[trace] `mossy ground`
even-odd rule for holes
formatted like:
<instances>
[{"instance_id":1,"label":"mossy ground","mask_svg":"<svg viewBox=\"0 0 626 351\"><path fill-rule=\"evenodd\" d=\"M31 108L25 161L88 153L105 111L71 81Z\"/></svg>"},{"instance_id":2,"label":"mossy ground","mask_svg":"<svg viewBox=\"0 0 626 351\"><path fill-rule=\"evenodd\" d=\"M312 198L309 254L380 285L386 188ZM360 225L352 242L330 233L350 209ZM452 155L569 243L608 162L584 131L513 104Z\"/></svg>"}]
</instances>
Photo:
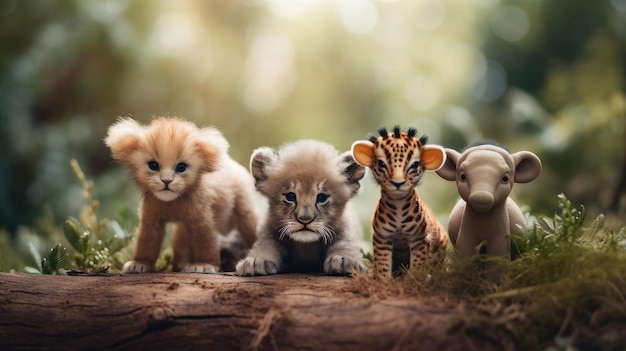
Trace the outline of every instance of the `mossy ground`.
<instances>
[{"instance_id":1,"label":"mossy ground","mask_svg":"<svg viewBox=\"0 0 626 351\"><path fill-rule=\"evenodd\" d=\"M459 306L460 313L451 330L472 335L478 335L504 349L626 349L626 234L624 228L616 232L603 228L604 216L600 216L584 229L584 207L574 208L564 195L559 195L559 211L551 218L538 218L535 226L527 234L511 238L517 258L511 261L479 255L468 258L459 258L453 251L445 265L427 267L418 271L408 271L405 276L392 282L381 282L367 276L356 276L356 291L375 298L416 297L429 299L434 303L453 304Z\"/></svg>"}]
</instances>

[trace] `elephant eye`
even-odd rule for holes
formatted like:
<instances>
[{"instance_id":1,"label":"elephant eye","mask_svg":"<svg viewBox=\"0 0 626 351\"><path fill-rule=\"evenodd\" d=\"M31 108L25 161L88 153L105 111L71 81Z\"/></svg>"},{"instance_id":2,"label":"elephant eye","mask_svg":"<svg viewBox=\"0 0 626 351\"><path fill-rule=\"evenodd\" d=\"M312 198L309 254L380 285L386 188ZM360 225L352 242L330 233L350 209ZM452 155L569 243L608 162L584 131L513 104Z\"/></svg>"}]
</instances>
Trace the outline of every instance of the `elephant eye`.
<instances>
[{"instance_id":1,"label":"elephant eye","mask_svg":"<svg viewBox=\"0 0 626 351\"><path fill-rule=\"evenodd\" d=\"M508 175L506 175L502 177L501 182L506 184L507 183L508 183L510 179Z\"/></svg>"},{"instance_id":2,"label":"elephant eye","mask_svg":"<svg viewBox=\"0 0 626 351\"><path fill-rule=\"evenodd\" d=\"M287 192L289 193L284 194L285 201L289 203L292 203L296 201L296 194L292 192Z\"/></svg>"},{"instance_id":3,"label":"elephant eye","mask_svg":"<svg viewBox=\"0 0 626 351\"><path fill-rule=\"evenodd\" d=\"M459 177L460 181L465 182L467 180L467 176L463 173L461 173Z\"/></svg>"}]
</instances>

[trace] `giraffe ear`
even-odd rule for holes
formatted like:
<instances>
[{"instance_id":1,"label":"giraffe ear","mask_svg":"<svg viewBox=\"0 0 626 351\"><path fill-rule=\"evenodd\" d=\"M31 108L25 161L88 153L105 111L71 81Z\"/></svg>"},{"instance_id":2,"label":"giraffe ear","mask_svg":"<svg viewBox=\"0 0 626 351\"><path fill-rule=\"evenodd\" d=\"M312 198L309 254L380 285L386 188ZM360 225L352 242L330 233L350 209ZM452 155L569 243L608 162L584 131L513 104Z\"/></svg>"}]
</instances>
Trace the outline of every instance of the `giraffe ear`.
<instances>
[{"instance_id":1,"label":"giraffe ear","mask_svg":"<svg viewBox=\"0 0 626 351\"><path fill-rule=\"evenodd\" d=\"M441 168L444 164L446 160L446 154L443 147L436 145L425 145L421 156L421 160L426 170L437 170Z\"/></svg>"},{"instance_id":2,"label":"giraffe ear","mask_svg":"<svg viewBox=\"0 0 626 351\"><path fill-rule=\"evenodd\" d=\"M351 152L352 150L352 155L358 164L362 166L371 168L373 164L375 159L374 150L374 145L369 141L357 141L352 144Z\"/></svg>"}]
</instances>

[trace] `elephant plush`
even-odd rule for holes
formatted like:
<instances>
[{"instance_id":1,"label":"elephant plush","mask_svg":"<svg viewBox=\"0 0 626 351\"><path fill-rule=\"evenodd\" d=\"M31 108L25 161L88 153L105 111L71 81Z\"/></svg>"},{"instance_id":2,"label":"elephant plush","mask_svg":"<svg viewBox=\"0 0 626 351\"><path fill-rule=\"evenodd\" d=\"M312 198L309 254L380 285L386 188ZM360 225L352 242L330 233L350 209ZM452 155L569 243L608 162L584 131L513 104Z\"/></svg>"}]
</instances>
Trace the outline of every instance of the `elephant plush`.
<instances>
[{"instance_id":1,"label":"elephant plush","mask_svg":"<svg viewBox=\"0 0 626 351\"><path fill-rule=\"evenodd\" d=\"M476 247L486 241L486 254L500 256L511 259L511 251L510 234L519 234L526 230L525 219L519 207L509 196L514 183L526 183L535 179L541 171L541 161L534 153L527 151L512 153L497 145L488 143L479 143L468 147L461 153L451 149L446 149L446 162L436 173L446 180L455 181L461 198L451 212L448 224L448 230L451 241L459 251L469 256L476 254Z\"/></svg>"}]
</instances>

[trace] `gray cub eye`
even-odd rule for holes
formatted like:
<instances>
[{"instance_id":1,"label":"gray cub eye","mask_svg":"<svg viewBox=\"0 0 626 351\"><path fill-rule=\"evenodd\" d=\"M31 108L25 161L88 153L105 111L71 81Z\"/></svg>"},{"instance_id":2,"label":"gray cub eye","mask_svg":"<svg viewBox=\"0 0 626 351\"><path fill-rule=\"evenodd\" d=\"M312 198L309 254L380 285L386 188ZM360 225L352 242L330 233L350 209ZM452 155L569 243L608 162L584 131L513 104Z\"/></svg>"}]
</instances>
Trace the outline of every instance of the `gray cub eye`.
<instances>
[{"instance_id":1,"label":"gray cub eye","mask_svg":"<svg viewBox=\"0 0 626 351\"><path fill-rule=\"evenodd\" d=\"M324 193L321 193L317 195L316 200L317 203L324 203L328 201L329 195Z\"/></svg>"},{"instance_id":2,"label":"gray cub eye","mask_svg":"<svg viewBox=\"0 0 626 351\"><path fill-rule=\"evenodd\" d=\"M287 192L289 193L284 194L285 200L288 202L292 202L296 201L296 194L292 192Z\"/></svg>"}]
</instances>

